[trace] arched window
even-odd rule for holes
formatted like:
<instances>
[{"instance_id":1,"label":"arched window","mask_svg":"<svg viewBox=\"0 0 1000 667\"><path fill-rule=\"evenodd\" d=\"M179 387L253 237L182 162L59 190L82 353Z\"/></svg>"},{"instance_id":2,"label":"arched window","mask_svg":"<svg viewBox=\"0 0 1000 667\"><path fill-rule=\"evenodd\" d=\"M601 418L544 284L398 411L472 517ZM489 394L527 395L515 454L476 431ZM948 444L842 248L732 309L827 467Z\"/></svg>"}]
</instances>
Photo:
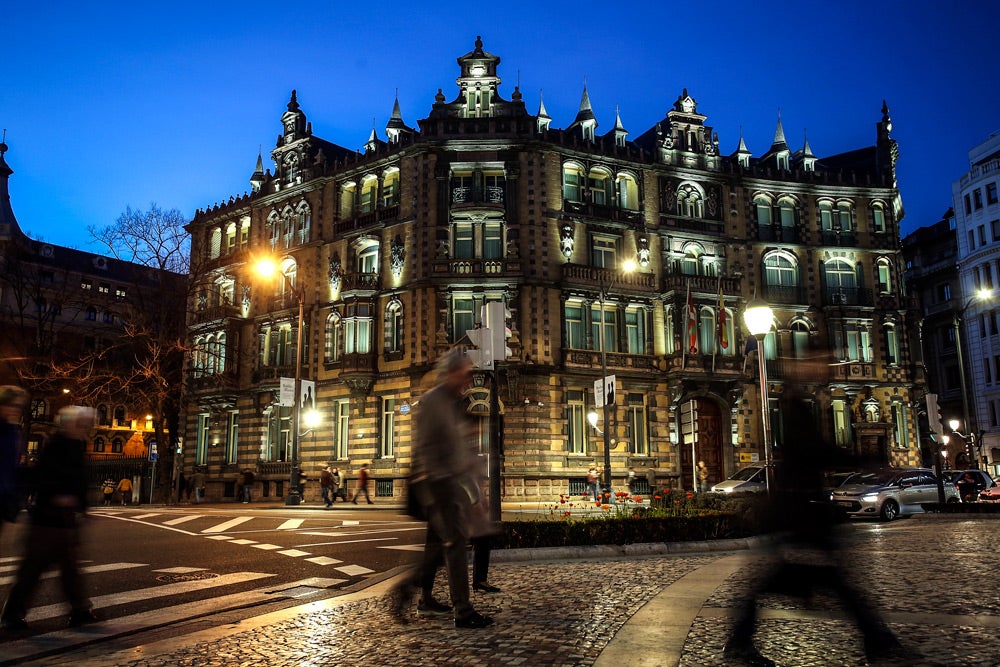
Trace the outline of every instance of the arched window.
<instances>
[{"instance_id":1,"label":"arched window","mask_svg":"<svg viewBox=\"0 0 1000 667\"><path fill-rule=\"evenodd\" d=\"M847 260L840 258L836 258L828 261L824 265L824 275L825 287L829 290L835 290L840 289L853 291L857 286L857 276L854 268Z\"/></svg>"},{"instance_id":2,"label":"arched window","mask_svg":"<svg viewBox=\"0 0 1000 667\"><path fill-rule=\"evenodd\" d=\"M393 299L386 306L384 327L385 335L385 340L384 344L386 353L398 353L403 351L403 310L402 303L397 299Z\"/></svg>"},{"instance_id":3,"label":"arched window","mask_svg":"<svg viewBox=\"0 0 1000 667\"><path fill-rule=\"evenodd\" d=\"M886 323L883 328L885 335L886 364L890 366L899 366L900 360L899 339L895 323Z\"/></svg>"},{"instance_id":4,"label":"arched window","mask_svg":"<svg viewBox=\"0 0 1000 667\"><path fill-rule=\"evenodd\" d=\"M842 201L837 203L837 216L839 228L842 232L852 231L854 229L853 218L853 206L851 202L847 201Z\"/></svg>"},{"instance_id":5,"label":"arched window","mask_svg":"<svg viewBox=\"0 0 1000 667\"><path fill-rule=\"evenodd\" d=\"M283 164L286 183L291 184L300 183L301 179L299 169L299 159L297 153L293 152L289 152L285 157Z\"/></svg>"},{"instance_id":6,"label":"arched window","mask_svg":"<svg viewBox=\"0 0 1000 667\"><path fill-rule=\"evenodd\" d=\"M834 231L833 203L828 200L822 200L818 202L818 206L820 218L821 229L825 232Z\"/></svg>"},{"instance_id":7,"label":"arched window","mask_svg":"<svg viewBox=\"0 0 1000 667\"><path fill-rule=\"evenodd\" d=\"M97 415L97 424L102 426L106 426L110 425L108 409L107 405L103 404L99 404L96 409Z\"/></svg>"},{"instance_id":8,"label":"arched window","mask_svg":"<svg viewBox=\"0 0 1000 667\"><path fill-rule=\"evenodd\" d=\"M799 320L791 323L791 341L794 355L796 359L803 359L807 357L809 353L809 337L810 333L809 326L804 322Z\"/></svg>"},{"instance_id":9,"label":"arched window","mask_svg":"<svg viewBox=\"0 0 1000 667\"><path fill-rule=\"evenodd\" d=\"M778 202L778 209L780 220L780 224L783 229L790 229L794 227L797 218L796 211L796 203L791 197L782 197Z\"/></svg>"},{"instance_id":10,"label":"arched window","mask_svg":"<svg viewBox=\"0 0 1000 667\"><path fill-rule=\"evenodd\" d=\"M704 254L704 248L697 243L691 243L684 247L684 254L680 260L680 271L682 275L696 276L701 274L701 259Z\"/></svg>"},{"instance_id":11,"label":"arched window","mask_svg":"<svg viewBox=\"0 0 1000 667\"><path fill-rule=\"evenodd\" d=\"M694 218L702 218L704 215L704 194L700 187L691 183L685 183L680 185L677 191L677 210L679 215Z\"/></svg>"},{"instance_id":12,"label":"arched window","mask_svg":"<svg viewBox=\"0 0 1000 667\"><path fill-rule=\"evenodd\" d=\"M341 318L338 312L331 312L326 321L324 352L326 362L335 362L340 360L343 350L343 340L341 322Z\"/></svg>"},{"instance_id":13,"label":"arched window","mask_svg":"<svg viewBox=\"0 0 1000 667\"><path fill-rule=\"evenodd\" d=\"M222 238L222 231L217 228L212 230L210 242L210 258L214 259L219 257Z\"/></svg>"},{"instance_id":14,"label":"arched window","mask_svg":"<svg viewBox=\"0 0 1000 667\"><path fill-rule=\"evenodd\" d=\"M365 213L373 211L375 207L378 188L378 178L374 175L368 175L363 179L360 197L359 208L360 212Z\"/></svg>"},{"instance_id":15,"label":"arched window","mask_svg":"<svg viewBox=\"0 0 1000 667\"><path fill-rule=\"evenodd\" d=\"M340 215L341 219L349 219L355 217L355 212L357 188L356 182L351 181L342 184L340 196Z\"/></svg>"},{"instance_id":16,"label":"arched window","mask_svg":"<svg viewBox=\"0 0 1000 667\"><path fill-rule=\"evenodd\" d=\"M227 334L224 332L219 332L216 337L215 346L215 350L213 368L213 372L219 374L225 373L226 369L227 353Z\"/></svg>"},{"instance_id":17,"label":"arched window","mask_svg":"<svg viewBox=\"0 0 1000 667\"><path fill-rule=\"evenodd\" d=\"M702 354L713 354L716 350L716 315L713 309L709 307L701 307L699 314L699 321L698 336L699 352Z\"/></svg>"},{"instance_id":18,"label":"arched window","mask_svg":"<svg viewBox=\"0 0 1000 667\"><path fill-rule=\"evenodd\" d=\"M890 261L886 258L879 258L876 263L876 269L878 289L880 294L891 294L893 290L892 271L892 267Z\"/></svg>"},{"instance_id":19,"label":"arched window","mask_svg":"<svg viewBox=\"0 0 1000 667\"><path fill-rule=\"evenodd\" d=\"M665 305L664 310L664 320L665 346L667 354L674 354L677 350L675 337L676 335L676 329L674 321L674 310L672 305Z\"/></svg>"},{"instance_id":20,"label":"arched window","mask_svg":"<svg viewBox=\"0 0 1000 667\"><path fill-rule=\"evenodd\" d=\"M235 222L227 224L225 238L225 254L233 254L237 248L237 226Z\"/></svg>"},{"instance_id":21,"label":"arched window","mask_svg":"<svg viewBox=\"0 0 1000 667\"><path fill-rule=\"evenodd\" d=\"M284 248L289 248L293 246L295 237L296 221L294 213L290 206L286 206L281 213L281 229L282 243Z\"/></svg>"},{"instance_id":22,"label":"arched window","mask_svg":"<svg viewBox=\"0 0 1000 667\"><path fill-rule=\"evenodd\" d=\"M887 230L885 209L883 204L880 202L876 202L872 204L871 212L872 218L872 230L876 233L885 233Z\"/></svg>"},{"instance_id":23,"label":"arched window","mask_svg":"<svg viewBox=\"0 0 1000 667\"><path fill-rule=\"evenodd\" d=\"M765 286L769 288L794 288L798 286L798 279L797 262L790 256L782 252L773 252L764 258L764 278Z\"/></svg>"},{"instance_id":24,"label":"arched window","mask_svg":"<svg viewBox=\"0 0 1000 667\"><path fill-rule=\"evenodd\" d=\"M770 225L773 223L772 214L772 199L766 195L759 194L755 196L753 201L756 211L757 225L762 226Z\"/></svg>"},{"instance_id":25,"label":"arched window","mask_svg":"<svg viewBox=\"0 0 1000 667\"><path fill-rule=\"evenodd\" d=\"M102 436L98 436L94 438L93 447L93 452L105 452L105 441Z\"/></svg>"},{"instance_id":26,"label":"arched window","mask_svg":"<svg viewBox=\"0 0 1000 667\"><path fill-rule=\"evenodd\" d=\"M385 208L399 204L399 190L400 180L398 168L394 167L389 169L384 173L381 200L381 205Z\"/></svg>"},{"instance_id":27,"label":"arched window","mask_svg":"<svg viewBox=\"0 0 1000 667\"><path fill-rule=\"evenodd\" d=\"M634 211L639 210L640 206L638 184L634 175L627 173L620 173L617 177L618 203L619 208Z\"/></svg>"},{"instance_id":28,"label":"arched window","mask_svg":"<svg viewBox=\"0 0 1000 667\"><path fill-rule=\"evenodd\" d=\"M359 248L357 254L357 272L367 274L375 274L379 273L379 246L377 242L373 241Z\"/></svg>"},{"instance_id":29,"label":"arched window","mask_svg":"<svg viewBox=\"0 0 1000 667\"><path fill-rule=\"evenodd\" d=\"M278 247L278 245L281 233L281 219L276 211L272 211L268 216L266 225L269 231L269 238L272 251Z\"/></svg>"},{"instance_id":30,"label":"arched window","mask_svg":"<svg viewBox=\"0 0 1000 667\"><path fill-rule=\"evenodd\" d=\"M584 174L581 166L575 163L570 162L563 165L563 199L578 202L583 201Z\"/></svg>"},{"instance_id":31,"label":"arched window","mask_svg":"<svg viewBox=\"0 0 1000 667\"><path fill-rule=\"evenodd\" d=\"M117 426L126 426L126 412L124 406L116 406L113 411L114 425Z\"/></svg>"},{"instance_id":32,"label":"arched window","mask_svg":"<svg viewBox=\"0 0 1000 667\"><path fill-rule=\"evenodd\" d=\"M111 450L114 453L123 453L123 446L124 442L122 438L118 437L114 437L111 444L112 445Z\"/></svg>"},{"instance_id":33,"label":"arched window","mask_svg":"<svg viewBox=\"0 0 1000 667\"><path fill-rule=\"evenodd\" d=\"M306 243L310 240L311 230L311 211L310 207L306 201L301 201L296 209L295 216L297 243L302 244Z\"/></svg>"},{"instance_id":34,"label":"arched window","mask_svg":"<svg viewBox=\"0 0 1000 667\"><path fill-rule=\"evenodd\" d=\"M585 196L589 198L590 202L596 205L610 205L613 196L612 189L612 178L610 173L603 168L592 168L588 176L587 185Z\"/></svg>"}]
</instances>

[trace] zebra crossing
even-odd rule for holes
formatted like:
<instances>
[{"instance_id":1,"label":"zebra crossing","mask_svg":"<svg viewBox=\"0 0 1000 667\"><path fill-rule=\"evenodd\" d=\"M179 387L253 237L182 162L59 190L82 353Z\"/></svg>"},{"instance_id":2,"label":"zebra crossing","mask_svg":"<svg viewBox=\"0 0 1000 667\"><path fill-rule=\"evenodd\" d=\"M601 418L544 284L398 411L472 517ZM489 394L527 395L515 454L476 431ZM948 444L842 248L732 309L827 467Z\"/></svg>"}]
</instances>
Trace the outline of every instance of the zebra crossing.
<instances>
[{"instance_id":1,"label":"zebra crossing","mask_svg":"<svg viewBox=\"0 0 1000 667\"><path fill-rule=\"evenodd\" d=\"M360 521L328 517L312 520L322 528L307 528L306 519L249 515L232 517L211 513L147 512L136 514L126 509L94 509L94 514L112 519L137 522L211 540L272 552L286 557L300 559L324 567L329 567L347 576L356 577L375 573L372 569L309 550L319 547L365 542L393 542L399 540L398 535L383 536L387 533L410 533L423 531L423 527L407 522L400 524L396 522L374 522L363 528ZM337 539L314 541L292 547L280 545L257 537L262 533L292 533L305 537L332 537ZM386 544L376 548L413 550L413 545ZM381 538L368 536L382 533Z\"/></svg>"},{"instance_id":2,"label":"zebra crossing","mask_svg":"<svg viewBox=\"0 0 1000 667\"><path fill-rule=\"evenodd\" d=\"M240 571L202 577L198 575L209 574L206 568L186 566L155 568L147 564L127 562L92 563L88 561L81 564L84 575L103 576L98 589L113 587L114 573L127 569L147 568L151 575L165 575L166 583L121 590L89 597L95 612L103 620L78 628L56 630L0 642L0 665L17 664L38 656L65 651L81 645L121 636L233 608L242 608L265 602L306 597L350 581L344 578L313 577L220 595L212 595L215 589L264 582L279 575L272 572ZM67 616L68 608L64 602L29 608L26 620L45 628L45 621ZM164 599L162 606L129 614L128 610L138 603ZM0 557L0 567L4 571L16 570L20 557ZM205 594L204 598L171 604L168 598L185 595L189 598L192 593ZM58 576L57 572L47 572L46 577ZM176 575L180 581L170 581L170 575Z\"/></svg>"}]
</instances>

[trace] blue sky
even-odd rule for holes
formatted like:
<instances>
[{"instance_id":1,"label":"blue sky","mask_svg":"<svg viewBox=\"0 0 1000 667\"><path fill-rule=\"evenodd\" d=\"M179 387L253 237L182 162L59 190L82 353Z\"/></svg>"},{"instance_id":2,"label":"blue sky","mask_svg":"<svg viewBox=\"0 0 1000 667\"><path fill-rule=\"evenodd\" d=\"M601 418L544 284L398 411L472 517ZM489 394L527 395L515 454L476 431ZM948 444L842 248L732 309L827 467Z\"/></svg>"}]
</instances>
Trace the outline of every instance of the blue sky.
<instances>
[{"instance_id":1,"label":"blue sky","mask_svg":"<svg viewBox=\"0 0 1000 667\"><path fill-rule=\"evenodd\" d=\"M3 74L0 80L0 128L6 128L12 207L24 231L51 242L93 250L86 227L111 224L127 206L177 208L185 215L248 190L259 146L267 156L280 130L280 118L293 88L317 135L349 148L361 148L374 124L382 138L397 89L404 120L411 126L428 114L438 87L451 100L456 95L457 57L473 49L476 35L482 35L485 50L501 57L501 95L508 99L518 79L529 112L536 112L540 89L555 128L572 123L586 80L601 134L612 128L616 106L632 139L659 122L685 87L718 133L724 155L736 150L741 126L751 152L762 155L771 144L779 108L790 146L800 149L804 130L819 157L874 144L883 97L888 101L900 150L899 181L906 213L904 233L938 220L951 203L951 185L968 167L968 150L1000 128L1000 88L997 84L996 28L1000 21L1000 3L990 0L949 3L925 0L814 2L573 2L438 3L244 2L101 3L57 1L8 3L0 13Z\"/></svg>"}]
</instances>

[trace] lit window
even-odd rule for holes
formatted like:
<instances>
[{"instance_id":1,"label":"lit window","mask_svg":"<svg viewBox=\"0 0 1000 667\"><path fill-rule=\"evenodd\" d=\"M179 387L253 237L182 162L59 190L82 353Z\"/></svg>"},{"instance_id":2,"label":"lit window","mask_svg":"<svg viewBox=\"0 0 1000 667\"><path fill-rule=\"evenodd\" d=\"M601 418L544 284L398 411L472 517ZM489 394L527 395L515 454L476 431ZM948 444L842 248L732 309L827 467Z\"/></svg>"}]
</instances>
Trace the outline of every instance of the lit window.
<instances>
[{"instance_id":1,"label":"lit window","mask_svg":"<svg viewBox=\"0 0 1000 667\"><path fill-rule=\"evenodd\" d=\"M563 170L563 199L578 202L582 200L583 170L577 165L573 164L565 164Z\"/></svg>"},{"instance_id":2,"label":"lit window","mask_svg":"<svg viewBox=\"0 0 1000 667\"><path fill-rule=\"evenodd\" d=\"M630 432L629 453L641 456L649 455L649 439L647 413L644 394L629 393L627 397L629 430Z\"/></svg>"},{"instance_id":3,"label":"lit window","mask_svg":"<svg viewBox=\"0 0 1000 667\"><path fill-rule=\"evenodd\" d=\"M587 434L586 428L585 405L582 391L567 391L567 408L566 412L567 426L567 452L571 454L584 454L586 450Z\"/></svg>"}]
</instances>

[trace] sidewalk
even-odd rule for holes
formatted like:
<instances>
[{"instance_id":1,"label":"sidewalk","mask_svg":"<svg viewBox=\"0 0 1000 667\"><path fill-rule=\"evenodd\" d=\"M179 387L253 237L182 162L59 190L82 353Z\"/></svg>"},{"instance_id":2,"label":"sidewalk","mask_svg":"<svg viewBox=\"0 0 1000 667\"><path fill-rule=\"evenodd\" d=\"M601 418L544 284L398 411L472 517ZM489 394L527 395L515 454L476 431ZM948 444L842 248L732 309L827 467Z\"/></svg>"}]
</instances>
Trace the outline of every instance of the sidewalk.
<instances>
[{"instance_id":1,"label":"sidewalk","mask_svg":"<svg viewBox=\"0 0 1000 667\"><path fill-rule=\"evenodd\" d=\"M386 594L399 578L387 578L364 590L338 598L311 603L241 622L115 653L95 649L31 664L120 665L373 665L398 666L430 665L650 667L672 665L726 666L721 654L734 610L753 579L760 556L744 540L691 546L664 556L665 545L635 545L608 558L608 548L496 552L490 580L503 589L499 595L473 594L477 609L496 618L495 626L481 630L457 630L447 618L415 618L407 626L394 623ZM857 526L855 543L847 553L847 565L906 646L925 657L906 665L995 666L1000 652L1000 599L988 589L1000 566L1000 522L983 517L925 515L887 525ZM799 667L865 665L861 642L838 601L821 595L810 601L776 596L762 600L756 641L762 652L778 664ZM443 575L436 586L441 598L446 598Z\"/></svg>"}]
</instances>

